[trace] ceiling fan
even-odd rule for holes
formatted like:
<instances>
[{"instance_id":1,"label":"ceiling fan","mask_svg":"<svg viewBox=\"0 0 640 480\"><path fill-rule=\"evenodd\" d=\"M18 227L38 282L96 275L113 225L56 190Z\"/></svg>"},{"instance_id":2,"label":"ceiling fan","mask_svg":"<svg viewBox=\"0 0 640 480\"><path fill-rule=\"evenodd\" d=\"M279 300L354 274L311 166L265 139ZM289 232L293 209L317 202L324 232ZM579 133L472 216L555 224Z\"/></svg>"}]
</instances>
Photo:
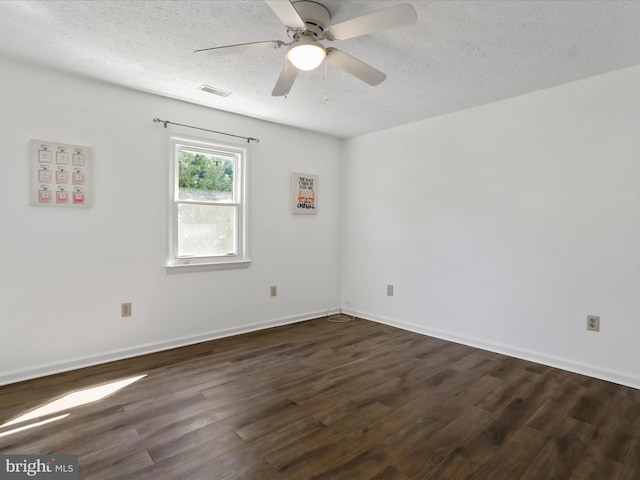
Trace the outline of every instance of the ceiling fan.
<instances>
[{"instance_id":1,"label":"ceiling fan","mask_svg":"<svg viewBox=\"0 0 640 480\"><path fill-rule=\"evenodd\" d=\"M417 15L413 7L407 3L397 5L333 25L328 25L331 17L329 10L320 3L305 0L292 3L288 0L264 0L286 27L291 41L287 43L279 40L261 41L195 50L194 53L205 52L215 55L223 55L237 53L243 53L288 47L285 65L272 92L272 96L282 96L288 94L300 70L313 70L325 60L374 87L386 79L386 74L346 53L336 48L323 46L320 40L339 41L414 23L417 19Z\"/></svg>"}]
</instances>

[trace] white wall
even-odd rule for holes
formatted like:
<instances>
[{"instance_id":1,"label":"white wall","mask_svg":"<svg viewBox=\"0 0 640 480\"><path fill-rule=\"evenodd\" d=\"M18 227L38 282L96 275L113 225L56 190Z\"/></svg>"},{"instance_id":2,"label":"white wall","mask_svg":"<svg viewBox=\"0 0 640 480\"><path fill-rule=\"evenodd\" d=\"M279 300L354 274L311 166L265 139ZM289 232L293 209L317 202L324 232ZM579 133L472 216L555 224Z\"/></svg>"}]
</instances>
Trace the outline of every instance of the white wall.
<instances>
[{"instance_id":1,"label":"white wall","mask_svg":"<svg viewBox=\"0 0 640 480\"><path fill-rule=\"evenodd\" d=\"M0 384L88 364L223 335L317 316L338 301L339 253L339 183L340 141L332 138L15 63L1 59L2 85L0 92L1 171L0 206L2 266L0 270ZM169 131L200 136L207 134L177 127L166 129L152 122L153 117L260 138L260 143L252 145L250 164L250 234L253 265L242 270L176 274L165 274L165 233ZM93 147L94 207L86 210L34 207L28 203L28 151L31 138ZM292 170L320 175L320 211L315 217L289 214L290 176ZM133 317L120 318L120 303L131 301ZM278 285L278 297L270 298L270 285Z\"/></svg>"},{"instance_id":2,"label":"white wall","mask_svg":"<svg viewBox=\"0 0 640 480\"><path fill-rule=\"evenodd\" d=\"M634 67L508 100L348 140L344 145L343 278L342 295L361 316L430 334L640 387L640 89L640 67ZM601 315L601 332L586 332L586 315ZM386 297L386 284L395 284L395 297Z\"/></svg>"}]
</instances>

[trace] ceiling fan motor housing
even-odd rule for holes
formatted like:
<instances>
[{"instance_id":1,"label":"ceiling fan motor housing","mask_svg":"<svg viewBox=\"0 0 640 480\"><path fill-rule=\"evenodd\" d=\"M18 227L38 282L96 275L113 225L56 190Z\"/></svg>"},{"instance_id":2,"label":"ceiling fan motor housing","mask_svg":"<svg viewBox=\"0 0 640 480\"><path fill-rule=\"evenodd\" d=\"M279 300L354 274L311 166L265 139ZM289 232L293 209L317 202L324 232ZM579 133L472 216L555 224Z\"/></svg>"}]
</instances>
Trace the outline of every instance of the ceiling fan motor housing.
<instances>
[{"instance_id":1,"label":"ceiling fan motor housing","mask_svg":"<svg viewBox=\"0 0 640 480\"><path fill-rule=\"evenodd\" d=\"M320 41L344 40L414 23L418 20L415 10L409 3L403 3L332 25L330 25L331 13L325 6L315 1L303 0L293 2L289 0L263 0L286 28L288 34L292 41L288 43L278 40L244 43L196 50L196 52L207 52L217 55L267 50L287 46L286 61L272 92L273 96L287 96L299 71L313 70L324 60L372 86L380 84L387 77L384 73L337 48L326 48Z\"/></svg>"},{"instance_id":2,"label":"ceiling fan motor housing","mask_svg":"<svg viewBox=\"0 0 640 480\"><path fill-rule=\"evenodd\" d=\"M324 6L315 2L306 0L293 3L293 5L301 18L305 23L307 31L313 33L315 37L320 39L324 37L324 33L328 26L331 18L329 10Z\"/></svg>"}]
</instances>

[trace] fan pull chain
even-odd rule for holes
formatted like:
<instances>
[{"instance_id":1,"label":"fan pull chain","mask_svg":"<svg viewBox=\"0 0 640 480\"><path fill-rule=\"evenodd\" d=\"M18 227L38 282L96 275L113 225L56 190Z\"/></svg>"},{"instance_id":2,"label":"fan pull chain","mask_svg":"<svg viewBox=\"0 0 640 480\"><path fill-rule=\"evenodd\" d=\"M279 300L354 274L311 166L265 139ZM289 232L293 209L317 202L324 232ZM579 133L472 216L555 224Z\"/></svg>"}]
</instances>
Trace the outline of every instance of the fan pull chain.
<instances>
[{"instance_id":1,"label":"fan pull chain","mask_svg":"<svg viewBox=\"0 0 640 480\"><path fill-rule=\"evenodd\" d=\"M288 64L288 60L285 56L285 81L288 85L288 81L289 69L287 68ZM288 97L288 92L285 92L284 97L285 101Z\"/></svg>"},{"instance_id":2,"label":"fan pull chain","mask_svg":"<svg viewBox=\"0 0 640 480\"><path fill-rule=\"evenodd\" d=\"M328 95L328 68L327 63L328 63L325 59L324 63L325 71L325 91L323 99L325 103L327 103L329 98Z\"/></svg>"}]
</instances>

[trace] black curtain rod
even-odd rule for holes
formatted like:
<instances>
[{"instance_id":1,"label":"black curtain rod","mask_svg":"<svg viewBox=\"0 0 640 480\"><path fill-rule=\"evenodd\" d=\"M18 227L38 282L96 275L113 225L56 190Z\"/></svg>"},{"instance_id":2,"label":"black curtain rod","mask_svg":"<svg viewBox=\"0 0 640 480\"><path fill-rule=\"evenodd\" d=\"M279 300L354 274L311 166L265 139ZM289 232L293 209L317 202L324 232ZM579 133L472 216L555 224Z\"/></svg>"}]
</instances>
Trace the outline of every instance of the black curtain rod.
<instances>
[{"instance_id":1,"label":"black curtain rod","mask_svg":"<svg viewBox=\"0 0 640 480\"><path fill-rule=\"evenodd\" d=\"M237 138L241 138L247 140L247 144L253 141L257 143L259 140L258 138L250 137L246 137L238 135L217 131L188 125L172 122L167 120L162 120L158 118L154 118L153 121L155 123L163 123L166 129L168 124L170 124L190 128L209 132L223 135L230 136Z\"/></svg>"}]
</instances>

